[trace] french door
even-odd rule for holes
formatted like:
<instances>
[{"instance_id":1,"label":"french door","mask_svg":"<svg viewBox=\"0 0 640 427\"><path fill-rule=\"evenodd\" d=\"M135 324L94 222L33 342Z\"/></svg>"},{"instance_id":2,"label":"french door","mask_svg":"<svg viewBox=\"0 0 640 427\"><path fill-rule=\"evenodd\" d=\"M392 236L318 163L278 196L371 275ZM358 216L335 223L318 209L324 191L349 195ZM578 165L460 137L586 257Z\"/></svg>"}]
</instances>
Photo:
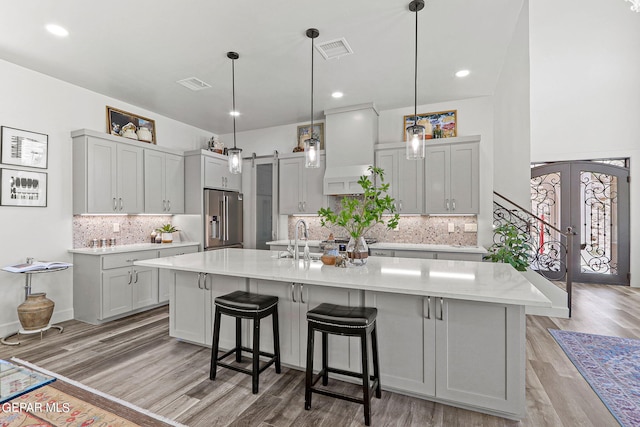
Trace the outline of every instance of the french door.
<instances>
[{"instance_id":1,"label":"french door","mask_svg":"<svg viewBox=\"0 0 640 427\"><path fill-rule=\"evenodd\" d=\"M531 175L532 203L532 213L564 231L571 225L575 234L569 264L573 269L573 282L613 284L628 284L630 260L629 253L629 168L596 161L573 161L546 164L532 168Z\"/></svg>"}]
</instances>

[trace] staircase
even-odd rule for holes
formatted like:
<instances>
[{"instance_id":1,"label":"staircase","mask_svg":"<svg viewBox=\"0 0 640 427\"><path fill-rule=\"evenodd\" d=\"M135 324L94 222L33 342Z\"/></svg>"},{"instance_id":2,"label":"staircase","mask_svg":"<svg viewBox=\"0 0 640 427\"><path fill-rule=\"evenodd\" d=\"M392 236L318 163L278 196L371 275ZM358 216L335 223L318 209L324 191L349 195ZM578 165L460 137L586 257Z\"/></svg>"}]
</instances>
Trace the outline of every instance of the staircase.
<instances>
[{"instance_id":1,"label":"staircase","mask_svg":"<svg viewBox=\"0 0 640 427\"><path fill-rule=\"evenodd\" d=\"M526 314L566 318L570 318L571 314L572 287L570 263L566 263L570 256L571 240L574 233L570 228L566 231L560 230L534 214L494 191L493 216L493 222L496 227L507 223L513 225L526 236L527 242L532 248L529 258L529 269L521 273L552 302L552 307L526 307ZM496 235L494 239L500 238Z\"/></svg>"}]
</instances>

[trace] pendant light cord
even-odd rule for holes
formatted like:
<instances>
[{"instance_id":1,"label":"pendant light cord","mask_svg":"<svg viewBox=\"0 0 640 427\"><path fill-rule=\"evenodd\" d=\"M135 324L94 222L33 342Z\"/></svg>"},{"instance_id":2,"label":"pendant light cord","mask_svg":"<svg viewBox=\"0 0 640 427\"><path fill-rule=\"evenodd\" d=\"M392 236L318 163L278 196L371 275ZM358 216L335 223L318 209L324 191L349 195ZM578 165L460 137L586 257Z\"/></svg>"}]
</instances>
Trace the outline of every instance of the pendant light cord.
<instances>
[{"instance_id":1,"label":"pendant light cord","mask_svg":"<svg viewBox=\"0 0 640 427\"><path fill-rule=\"evenodd\" d=\"M311 38L311 117L310 134L310 138L313 139L313 129L314 107L314 53L314 38Z\"/></svg>"},{"instance_id":2,"label":"pendant light cord","mask_svg":"<svg viewBox=\"0 0 640 427\"><path fill-rule=\"evenodd\" d=\"M236 117L237 111L236 113L235 98L235 59L232 59L232 101L233 123L233 127L234 147L234 151L236 148Z\"/></svg>"},{"instance_id":3,"label":"pendant light cord","mask_svg":"<svg viewBox=\"0 0 640 427\"><path fill-rule=\"evenodd\" d=\"M418 121L417 112L417 77L418 63L417 65L418 57L418 9L416 5L415 16L415 52L414 59L415 57L414 66L414 126L416 126Z\"/></svg>"}]
</instances>

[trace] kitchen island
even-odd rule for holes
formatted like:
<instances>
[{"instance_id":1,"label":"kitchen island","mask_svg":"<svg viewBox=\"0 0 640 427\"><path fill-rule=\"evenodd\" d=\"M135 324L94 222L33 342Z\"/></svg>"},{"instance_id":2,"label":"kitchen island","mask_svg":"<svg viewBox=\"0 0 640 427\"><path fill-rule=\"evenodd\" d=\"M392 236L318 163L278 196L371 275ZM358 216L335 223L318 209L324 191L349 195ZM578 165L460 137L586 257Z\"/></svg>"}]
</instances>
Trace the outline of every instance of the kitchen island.
<instances>
[{"instance_id":1,"label":"kitchen island","mask_svg":"<svg viewBox=\"0 0 640 427\"><path fill-rule=\"evenodd\" d=\"M141 261L134 264L174 271L170 294L170 336L203 345L211 345L213 299L236 289L279 296L280 338L282 363L304 370L306 347L306 311L323 302L353 306L367 305L378 308L378 335L382 388L452 405L510 418L522 418L525 412L525 306L550 306L548 299L510 265L479 262L370 257L365 267L338 268L315 261L309 262L278 258L279 252L244 249L226 249ZM351 338L330 337L330 364L340 369L359 370L360 358L359 341ZM233 348L235 332L233 319L223 318L221 348ZM262 328L261 341L267 349L271 346L270 328Z\"/></svg>"}]
</instances>

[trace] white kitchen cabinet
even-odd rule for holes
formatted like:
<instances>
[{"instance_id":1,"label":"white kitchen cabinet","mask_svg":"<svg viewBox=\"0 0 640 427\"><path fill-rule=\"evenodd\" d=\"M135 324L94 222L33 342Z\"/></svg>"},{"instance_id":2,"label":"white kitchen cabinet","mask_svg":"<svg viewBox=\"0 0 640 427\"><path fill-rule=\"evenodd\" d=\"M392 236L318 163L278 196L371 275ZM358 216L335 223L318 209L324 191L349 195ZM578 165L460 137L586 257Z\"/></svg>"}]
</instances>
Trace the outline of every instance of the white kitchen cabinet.
<instances>
[{"instance_id":1,"label":"white kitchen cabinet","mask_svg":"<svg viewBox=\"0 0 640 427\"><path fill-rule=\"evenodd\" d=\"M212 342L213 314L214 307L213 300L218 297L234 291L246 289L246 279L239 277L221 276L179 271L174 273L174 280L171 286L170 301L170 336L199 344L210 346ZM235 320L228 316L222 316L221 323L220 349L232 349L235 345Z\"/></svg>"},{"instance_id":2,"label":"white kitchen cabinet","mask_svg":"<svg viewBox=\"0 0 640 427\"><path fill-rule=\"evenodd\" d=\"M158 303L157 276L158 272L157 269L146 267L137 267L133 266L104 271L102 275L102 310L101 319L105 319L111 317L136 310L140 308L153 305Z\"/></svg>"},{"instance_id":3,"label":"white kitchen cabinet","mask_svg":"<svg viewBox=\"0 0 640 427\"><path fill-rule=\"evenodd\" d=\"M524 314L522 306L517 306L432 297L419 297L377 292L366 292L366 305L378 308L377 321L380 358L381 383L385 386L415 393L422 396L451 401L470 408L477 407L519 415L524 414L525 391L524 378L525 369L524 350Z\"/></svg>"},{"instance_id":4,"label":"white kitchen cabinet","mask_svg":"<svg viewBox=\"0 0 640 427\"><path fill-rule=\"evenodd\" d=\"M395 149L375 150L375 164L384 170L384 182L390 184L390 189L388 193L391 197L395 199L395 205L398 213L403 214L419 214L423 213L424 187L424 162L419 160L409 160L406 158L405 149Z\"/></svg>"},{"instance_id":5,"label":"white kitchen cabinet","mask_svg":"<svg viewBox=\"0 0 640 427\"><path fill-rule=\"evenodd\" d=\"M233 191L241 191L241 174L232 174L229 172L228 159L223 159L215 157L205 157L204 162L204 186L207 188L212 188Z\"/></svg>"},{"instance_id":6,"label":"white kitchen cabinet","mask_svg":"<svg viewBox=\"0 0 640 427\"><path fill-rule=\"evenodd\" d=\"M171 285L174 279L173 276L174 272L166 269L160 269L158 273L158 298L159 302L168 302L170 298ZM184 254L198 252L198 245L190 246L183 247L162 249L158 250L158 257L160 258L172 256L183 255Z\"/></svg>"},{"instance_id":7,"label":"white kitchen cabinet","mask_svg":"<svg viewBox=\"0 0 640 427\"><path fill-rule=\"evenodd\" d=\"M282 158L279 161L279 215L285 215L308 214L316 214L319 209L327 205L327 198L323 194L323 182L325 167L325 157L323 153L320 158L320 168L304 168L304 155L298 155L294 157Z\"/></svg>"},{"instance_id":8,"label":"white kitchen cabinet","mask_svg":"<svg viewBox=\"0 0 640 427\"><path fill-rule=\"evenodd\" d=\"M425 214L477 214L479 210L479 142L474 142L428 145L426 150L425 169Z\"/></svg>"},{"instance_id":9,"label":"white kitchen cabinet","mask_svg":"<svg viewBox=\"0 0 640 427\"><path fill-rule=\"evenodd\" d=\"M361 301L361 292L350 289L343 289L255 279L251 279L250 284L250 291L266 295L278 296L279 327L281 359L282 363L295 367L305 368L306 364L307 325L306 312L322 303L328 303L353 306L359 306ZM348 370L360 371L360 343L358 338L350 337L329 336L329 362L331 367ZM273 337L272 330L268 327L261 327L261 341L266 349L273 349ZM314 362L319 370L321 358L320 334L316 338Z\"/></svg>"},{"instance_id":10,"label":"white kitchen cabinet","mask_svg":"<svg viewBox=\"0 0 640 427\"><path fill-rule=\"evenodd\" d=\"M144 187L145 213L166 214L179 214L184 213L184 160L183 156L151 150L145 150L144 155Z\"/></svg>"}]
</instances>

